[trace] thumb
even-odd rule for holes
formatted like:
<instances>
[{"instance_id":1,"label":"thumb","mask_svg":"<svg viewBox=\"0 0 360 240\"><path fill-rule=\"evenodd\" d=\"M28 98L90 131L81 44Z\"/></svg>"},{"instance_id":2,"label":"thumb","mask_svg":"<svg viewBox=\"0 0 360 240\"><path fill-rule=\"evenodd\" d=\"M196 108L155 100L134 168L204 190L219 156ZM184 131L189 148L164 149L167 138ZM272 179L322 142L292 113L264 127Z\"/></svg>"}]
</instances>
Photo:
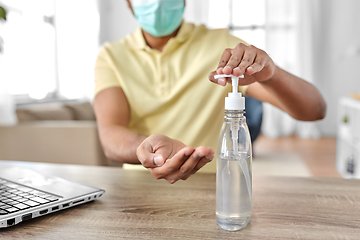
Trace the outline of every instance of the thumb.
<instances>
[{"instance_id":1,"label":"thumb","mask_svg":"<svg viewBox=\"0 0 360 240\"><path fill-rule=\"evenodd\" d=\"M137 149L137 152L136 152L138 159L145 168L154 168L160 166L161 166L165 163L165 159L162 155L158 153L154 153L153 150L152 146L146 141L142 142Z\"/></svg>"},{"instance_id":2,"label":"thumb","mask_svg":"<svg viewBox=\"0 0 360 240\"><path fill-rule=\"evenodd\" d=\"M154 154L153 157L153 163L157 166L161 166L165 163L165 159L162 155L158 154Z\"/></svg>"}]
</instances>

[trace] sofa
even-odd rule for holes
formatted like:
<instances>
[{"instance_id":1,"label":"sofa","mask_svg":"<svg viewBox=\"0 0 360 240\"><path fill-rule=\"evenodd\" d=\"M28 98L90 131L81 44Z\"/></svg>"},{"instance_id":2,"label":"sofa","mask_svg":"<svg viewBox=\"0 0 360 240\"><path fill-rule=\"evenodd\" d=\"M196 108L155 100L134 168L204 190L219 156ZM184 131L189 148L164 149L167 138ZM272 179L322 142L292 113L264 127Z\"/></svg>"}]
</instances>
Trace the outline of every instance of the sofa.
<instances>
[{"instance_id":1,"label":"sofa","mask_svg":"<svg viewBox=\"0 0 360 240\"><path fill-rule=\"evenodd\" d=\"M18 120L18 124L11 126L0 126L0 160L11 160L76 164L108 166L122 166L122 164L108 160L105 156L98 135L95 115L91 103L87 101L75 102L30 105L21 106L16 109L16 115ZM260 132L262 117L262 103L247 96L246 103L246 109L251 109L246 115L249 128L253 142Z\"/></svg>"},{"instance_id":2,"label":"sofa","mask_svg":"<svg viewBox=\"0 0 360 240\"><path fill-rule=\"evenodd\" d=\"M38 105L33 106L17 107L16 112L18 122L16 125L6 126L0 126L0 160L7 160L30 161L39 162L59 163L88 165L113 166L121 166L121 164L108 160L105 156L98 135L95 115L92 106L90 102L69 102L71 103Z\"/></svg>"}]
</instances>

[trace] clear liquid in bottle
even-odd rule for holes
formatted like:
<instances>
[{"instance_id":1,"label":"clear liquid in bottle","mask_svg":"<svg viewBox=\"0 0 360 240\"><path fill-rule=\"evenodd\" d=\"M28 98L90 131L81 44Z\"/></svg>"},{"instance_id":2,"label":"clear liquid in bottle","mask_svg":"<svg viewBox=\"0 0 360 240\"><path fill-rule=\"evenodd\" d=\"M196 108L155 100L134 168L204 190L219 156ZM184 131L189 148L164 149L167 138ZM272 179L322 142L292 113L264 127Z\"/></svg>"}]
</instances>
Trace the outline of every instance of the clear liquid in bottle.
<instances>
[{"instance_id":1,"label":"clear liquid in bottle","mask_svg":"<svg viewBox=\"0 0 360 240\"><path fill-rule=\"evenodd\" d=\"M251 167L251 156L247 153L240 153L236 158L234 155L223 158L219 154L217 158L218 164L218 168L216 192L216 216L217 224L223 229L229 231L237 231L247 226L251 219L252 211L252 207L251 198L249 192L244 173L240 166L239 161L246 161L247 165ZM250 172L250 179L251 177L251 170Z\"/></svg>"}]
</instances>

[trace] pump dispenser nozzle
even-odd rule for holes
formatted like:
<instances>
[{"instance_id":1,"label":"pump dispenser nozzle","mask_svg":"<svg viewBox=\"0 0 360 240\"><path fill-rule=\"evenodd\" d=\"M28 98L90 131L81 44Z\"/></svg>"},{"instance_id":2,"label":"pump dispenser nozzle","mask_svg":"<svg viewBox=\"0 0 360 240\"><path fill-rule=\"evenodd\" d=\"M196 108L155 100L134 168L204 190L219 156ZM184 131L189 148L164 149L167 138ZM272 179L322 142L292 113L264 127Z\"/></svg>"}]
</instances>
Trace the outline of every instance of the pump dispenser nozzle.
<instances>
[{"instance_id":1,"label":"pump dispenser nozzle","mask_svg":"<svg viewBox=\"0 0 360 240\"><path fill-rule=\"evenodd\" d=\"M245 108L245 99L239 91L238 93L238 86L239 78L244 78L244 76L242 75L238 77L233 75L227 75L224 74L220 75L215 75L214 78L216 79L226 77L231 77L232 79L232 92L228 93L228 97L225 98L225 109L230 110L244 110Z\"/></svg>"}]
</instances>

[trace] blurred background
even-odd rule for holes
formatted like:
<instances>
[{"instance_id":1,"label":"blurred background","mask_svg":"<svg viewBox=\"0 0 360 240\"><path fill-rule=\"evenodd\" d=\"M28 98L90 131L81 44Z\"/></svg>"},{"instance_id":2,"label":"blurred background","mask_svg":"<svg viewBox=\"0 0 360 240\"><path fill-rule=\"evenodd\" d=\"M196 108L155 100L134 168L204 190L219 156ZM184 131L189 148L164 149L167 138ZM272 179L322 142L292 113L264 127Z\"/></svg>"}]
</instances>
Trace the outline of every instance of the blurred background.
<instances>
[{"instance_id":1,"label":"blurred background","mask_svg":"<svg viewBox=\"0 0 360 240\"><path fill-rule=\"evenodd\" d=\"M93 67L100 46L106 42L120 39L137 29L137 23L124 0L0 0L0 5L6 13L6 19L0 19L0 125L0 159L63 162L86 164L109 164L104 157L97 137L95 119L91 107L93 95ZM261 156L261 149L276 149L276 138L280 145L291 140L296 146L300 143L322 149L332 155L327 157L335 169L335 154L345 162L339 167L350 176L360 172L360 164L356 164L360 151L359 139L360 135L360 110L358 98L360 91L360 16L357 12L360 7L360 1L353 0L187 0L184 17L186 21L205 25L210 28L229 28L231 33L253 45L266 51L277 65L315 85L327 101L327 113L325 119L315 122L303 122L294 120L279 110L267 104L263 104L262 136L255 145L255 155ZM336 138L344 139L344 143L336 142ZM298 152L307 152L306 148ZM84 156L84 149L88 155ZM87 137L84 141L84 133Z\"/></svg>"}]
</instances>

